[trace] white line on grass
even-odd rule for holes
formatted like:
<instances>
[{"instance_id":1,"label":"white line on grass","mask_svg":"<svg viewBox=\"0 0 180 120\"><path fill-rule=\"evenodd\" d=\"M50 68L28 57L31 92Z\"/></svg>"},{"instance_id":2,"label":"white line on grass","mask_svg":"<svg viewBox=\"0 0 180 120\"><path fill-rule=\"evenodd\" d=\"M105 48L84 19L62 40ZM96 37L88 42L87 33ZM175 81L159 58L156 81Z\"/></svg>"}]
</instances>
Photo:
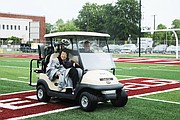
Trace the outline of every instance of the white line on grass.
<instances>
[{"instance_id":1,"label":"white line on grass","mask_svg":"<svg viewBox=\"0 0 180 120\"><path fill-rule=\"evenodd\" d=\"M140 78L135 76L122 75L115 75L115 76L128 77L128 79L131 78Z\"/></svg>"},{"instance_id":2,"label":"white line on grass","mask_svg":"<svg viewBox=\"0 0 180 120\"><path fill-rule=\"evenodd\" d=\"M28 79L28 77L19 77L17 78L24 79Z\"/></svg>"},{"instance_id":3,"label":"white line on grass","mask_svg":"<svg viewBox=\"0 0 180 120\"><path fill-rule=\"evenodd\" d=\"M141 76L143 77L134 76L122 75L115 75L117 78L117 76L124 77L126 78L118 79L119 80L123 80L127 79L126 80L133 79L144 78L151 79L155 79L158 80L156 79L165 80L172 80L170 79L166 79L160 78L146 77Z\"/></svg>"},{"instance_id":4,"label":"white line on grass","mask_svg":"<svg viewBox=\"0 0 180 120\"><path fill-rule=\"evenodd\" d=\"M147 67L148 68L145 67L144 68L140 68L138 69L143 69L147 70L145 69L156 71L156 70L159 71L165 71L169 72L167 71L175 72L179 72L179 70L175 70L165 69L166 68L162 69L158 69L154 67L156 69L152 69Z\"/></svg>"},{"instance_id":5,"label":"white line on grass","mask_svg":"<svg viewBox=\"0 0 180 120\"><path fill-rule=\"evenodd\" d=\"M0 64L0 67L11 68L18 68L29 69L29 67L25 67L13 66L1 66Z\"/></svg>"},{"instance_id":6,"label":"white line on grass","mask_svg":"<svg viewBox=\"0 0 180 120\"><path fill-rule=\"evenodd\" d=\"M81 106L75 106L73 107L69 107L67 108L54 110L42 113L36 114L25 116L19 117L8 119L9 120L16 120L28 118L33 117L44 115L54 113L60 112L73 109L79 108Z\"/></svg>"},{"instance_id":7,"label":"white line on grass","mask_svg":"<svg viewBox=\"0 0 180 120\"><path fill-rule=\"evenodd\" d=\"M37 90L29 90L27 91L23 91L10 93L0 94L0 96L4 95L2 96L7 95L11 95L23 93L30 92L35 92Z\"/></svg>"},{"instance_id":8,"label":"white line on grass","mask_svg":"<svg viewBox=\"0 0 180 120\"><path fill-rule=\"evenodd\" d=\"M161 102L175 104L180 104L180 102L176 102L163 100L155 99L143 97L135 97L137 98L151 101Z\"/></svg>"},{"instance_id":9,"label":"white line on grass","mask_svg":"<svg viewBox=\"0 0 180 120\"><path fill-rule=\"evenodd\" d=\"M6 78L0 78L0 80L9 81L13 82L26 83L30 83L28 82L18 80L14 80Z\"/></svg>"},{"instance_id":10,"label":"white line on grass","mask_svg":"<svg viewBox=\"0 0 180 120\"><path fill-rule=\"evenodd\" d=\"M15 63L15 62L18 63L29 63L31 61L29 60L20 60L16 61L12 61ZM10 60L5 60L5 62L13 62Z\"/></svg>"},{"instance_id":11,"label":"white line on grass","mask_svg":"<svg viewBox=\"0 0 180 120\"><path fill-rule=\"evenodd\" d=\"M127 98L132 98L145 96L150 95L162 93L167 92L175 91L176 90L180 90L180 88L175 88L171 89L165 90L160 91L147 93L138 95L130 96Z\"/></svg>"}]
</instances>

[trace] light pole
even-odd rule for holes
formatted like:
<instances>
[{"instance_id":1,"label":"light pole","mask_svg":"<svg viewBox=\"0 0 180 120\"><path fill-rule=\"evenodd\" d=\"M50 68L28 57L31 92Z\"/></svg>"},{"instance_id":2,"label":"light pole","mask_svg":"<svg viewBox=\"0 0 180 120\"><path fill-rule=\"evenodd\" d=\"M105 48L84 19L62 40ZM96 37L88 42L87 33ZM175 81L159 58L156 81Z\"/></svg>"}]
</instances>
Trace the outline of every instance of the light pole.
<instances>
[{"instance_id":1,"label":"light pole","mask_svg":"<svg viewBox=\"0 0 180 120\"><path fill-rule=\"evenodd\" d=\"M139 38L139 57L141 57L141 0L139 0L139 34L138 32L139 36L138 34Z\"/></svg>"},{"instance_id":2,"label":"light pole","mask_svg":"<svg viewBox=\"0 0 180 120\"><path fill-rule=\"evenodd\" d=\"M154 30L156 30L156 15L153 15L154 23ZM153 39L155 42L155 31L153 34Z\"/></svg>"},{"instance_id":3,"label":"light pole","mask_svg":"<svg viewBox=\"0 0 180 120\"><path fill-rule=\"evenodd\" d=\"M156 15L153 15L154 19L154 31L156 29L155 24L156 26Z\"/></svg>"}]
</instances>

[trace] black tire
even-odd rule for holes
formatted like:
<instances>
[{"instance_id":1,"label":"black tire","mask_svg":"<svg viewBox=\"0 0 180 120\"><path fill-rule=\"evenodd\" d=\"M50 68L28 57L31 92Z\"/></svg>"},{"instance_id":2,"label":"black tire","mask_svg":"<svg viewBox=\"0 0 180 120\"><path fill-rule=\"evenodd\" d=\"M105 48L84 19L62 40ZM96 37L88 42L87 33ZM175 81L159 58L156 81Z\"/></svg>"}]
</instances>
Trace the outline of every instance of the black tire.
<instances>
[{"instance_id":1,"label":"black tire","mask_svg":"<svg viewBox=\"0 0 180 120\"><path fill-rule=\"evenodd\" d=\"M95 110L97 106L97 97L94 95L87 92L82 92L84 93L81 93L79 101L79 103L81 107L81 109L82 109L87 112L90 112Z\"/></svg>"},{"instance_id":2,"label":"black tire","mask_svg":"<svg viewBox=\"0 0 180 120\"><path fill-rule=\"evenodd\" d=\"M124 107L126 104L128 100L128 96L125 90L121 90L120 92L117 92L117 99L115 99L111 100L112 105L116 107Z\"/></svg>"},{"instance_id":3,"label":"black tire","mask_svg":"<svg viewBox=\"0 0 180 120\"><path fill-rule=\"evenodd\" d=\"M43 102L49 102L49 101L51 97L47 95L47 92L44 86L43 85L39 85L37 88L37 92L36 93L38 101Z\"/></svg>"}]
</instances>

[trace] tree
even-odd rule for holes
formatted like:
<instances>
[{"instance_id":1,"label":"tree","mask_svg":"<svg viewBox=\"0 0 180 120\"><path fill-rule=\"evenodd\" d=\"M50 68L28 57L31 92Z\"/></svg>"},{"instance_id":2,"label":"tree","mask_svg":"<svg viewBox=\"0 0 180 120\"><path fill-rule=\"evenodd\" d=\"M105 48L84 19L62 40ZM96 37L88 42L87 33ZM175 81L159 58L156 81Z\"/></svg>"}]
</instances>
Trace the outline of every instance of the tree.
<instances>
[{"instance_id":1,"label":"tree","mask_svg":"<svg viewBox=\"0 0 180 120\"><path fill-rule=\"evenodd\" d=\"M104 26L105 28L104 24L105 22L104 18L105 14L103 12L103 6L98 5L94 3L92 4L88 3L87 2L79 12L78 19L75 20L75 24L83 31L87 31L100 32L104 32Z\"/></svg>"},{"instance_id":2,"label":"tree","mask_svg":"<svg viewBox=\"0 0 180 120\"><path fill-rule=\"evenodd\" d=\"M52 28L53 28L53 25L49 23L46 23L46 34L51 32Z\"/></svg>"},{"instance_id":3,"label":"tree","mask_svg":"<svg viewBox=\"0 0 180 120\"><path fill-rule=\"evenodd\" d=\"M180 28L180 19L176 19L172 21L172 28Z\"/></svg>"},{"instance_id":4,"label":"tree","mask_svg":"<svg viewBox=\"0 0 180 120\"><path fill-rule=\"evenodd\" d=\"M130 34L132 37L132 39L137 38L138 33L138 29L139 13L139 6L137 1L135 0L118 0L115 6L114 7L112 22L113 28L114 26L114 30L113 32L117 35L114 35L114 39L127 40Z\"/></svg>"},{"instance_id":5,"label":"tree","mask_svg":"<svg viewBox=\"0 0 180 120\"><path fill-rule=\"evenodd\" d=\"M156 32L152 33L156 36L154 36L154 42L158 44L164 44L165 34L165 32ZM168 27L164 26L166 25L160 24L157 26L157 30L161 29L165 29Z\"/></svg>"},{"instance_id":6,"label":"tree","mask_svg":"<svg viewBox=\"0 0 180 120\"><path fill-rule=\"evenodd\" d=\"M176 19L172 21L172 28L180 28L180 19ZM178 38L179 40L180 38L180 31L176 31ZM175 39L175 38L174 37L174 39Z\"/></svg>"},{"instance_id":7,"label":"tree","mask_svg":"<svg viewBox=\"0 0 180 120\"><path fill-rule=\"evenodd\" d=\"M172 32L154 32L155 36L155 41L153 41L157 44L165 44L169 45L173 44L172 37ZM161 24L160 23L157 27L158 30L163 29L167 29L167 27L165 25Z\"/></svg>"},{"instance_id":8,"label":"tree","mask_svg":"<svg viewBox=\"0 0 180 120\"><path fill-rule=\"evenodd\" d=\"M66 23L59 25L58 29L56 30L60 32L65 31L79 31L79 30L78 26L77 28L74 22L74 20L68 20Z\"/></svg>"},{"instance_id":9,"label":"tree","mask_svg":"<svg viewBox=\"0 0 180 120\"><path fill-rule=\"evenodd\" d=\"M141 33L143 37L152 38L154 36L149 32L145 32ZM151 28L147 26L145 27L143 27L142 30L151 30Z\"/></svg>"},{"instance_id":10,"label":"tree","mask_svg":"<svg viewBox=\"0 0 180 120\"><path fill-rule=\"evenodd\" d=\"M60 20L56 21L55 25L53 27L53 33L54 31L57 32L70 31L77 31L80 29L77 27L76 26L73 19L72 20L68 20L65 24L64 21L62 19L58 19Z\"/></svg>"},{"instance_id":11,"label":"tree","mask_svg":"<svg viewBox=\"0 0 180 120\"><path fill-rule=\"evenodd\" d=\"M65 22L61 19L58 19L54 25L53 24L52 32L57 32L63 27L64 23Z\"/></svg>"},{"instance_id":12,"label":"tree","mask_svg":"<svg viewBox=\"0 0 180 120\"><path fill-rule=\"evenodd\" d=\"M100 5L94 4L86 3L80 11L78 17L78 19L76 19L75 23L80 29L81 30L87 31L104 32L108 33L111 35L111 39L116 40L127 40L130 34L132 37L132 39L137 38L138 31L139 9L138 2L135 0L118 0L114 6L111 4Z\"/></svg>"},{"instance_id":13,"label":"tree","mask_svg":"<svg viewBox=\"0 0 180 120\"><path fill-rule=\"evenodd\" d=\"M8 40L12 40L13 42L11 43L15 44L13 45L20 44L20 41L21 39L17 37L13 36L10 37L6 39Z\"/></svg>"}]
</instances>

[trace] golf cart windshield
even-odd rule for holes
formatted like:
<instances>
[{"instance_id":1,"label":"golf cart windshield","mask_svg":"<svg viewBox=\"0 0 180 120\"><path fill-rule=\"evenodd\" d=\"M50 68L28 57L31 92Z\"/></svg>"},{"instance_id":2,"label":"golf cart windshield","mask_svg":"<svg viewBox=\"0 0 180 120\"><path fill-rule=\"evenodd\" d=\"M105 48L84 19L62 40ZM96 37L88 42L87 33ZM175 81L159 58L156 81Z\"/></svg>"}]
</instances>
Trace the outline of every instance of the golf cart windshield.
<instances>
[{"instance_id":1,"label":"golf cart windshield","mask_svg":"<svg viewBox=\"0 0 180 120\"><path fill-rule=\"evenodd\" d=\"M110 53L105 53L105 51L103 49L104 46L108 47L107 46L107 38L111 37L110 36L110 35L102 33L88 32L59 32L57 33L46 34L45 37L50 39L51 37L51 41L53 40L58 40L58 37L63 38L59 40L65 39L69 40L71 44L70 44L67 46L64 47L70 51L72 55L76 56L78 55L79 62L82 67L87 70L102 69L107 69L109 70L116 67L113 61L112 56ZM58 48L57 50L54 51L58 51ZM55 38L56 39L52 39L53 38Z\"/></svg>"},{"instance_id":2,"label":"golf cart windshield","mask_svg":"<svg viewBox=\"0 0 180 120\"><path fill-rule=\"evenodd\" d=\"M88 70L102 69L109 70L116 67L115 66L115 65L113 61L112 56L110 53L80 53L81 58L82 62L83 65L85 70L87 69Z\"/></svg>"},{"instance_id":3,"label":"golf cart windshield","mask_svg":"<svg viewBox=\"0 0 180 120\"><path fill-rule=\"evenodd\" d=\"M110 53L106 53L103 51L103 47L107 45L106 42L107 42L106 39L89 38L89 39L82 40L78 42L79 49L81 61L82 61L82 64L85 70L89 70L102 69L109 70L116 67L115 66L115 65L112 58L112 54Z\"/></svg>"}]
</instances>

